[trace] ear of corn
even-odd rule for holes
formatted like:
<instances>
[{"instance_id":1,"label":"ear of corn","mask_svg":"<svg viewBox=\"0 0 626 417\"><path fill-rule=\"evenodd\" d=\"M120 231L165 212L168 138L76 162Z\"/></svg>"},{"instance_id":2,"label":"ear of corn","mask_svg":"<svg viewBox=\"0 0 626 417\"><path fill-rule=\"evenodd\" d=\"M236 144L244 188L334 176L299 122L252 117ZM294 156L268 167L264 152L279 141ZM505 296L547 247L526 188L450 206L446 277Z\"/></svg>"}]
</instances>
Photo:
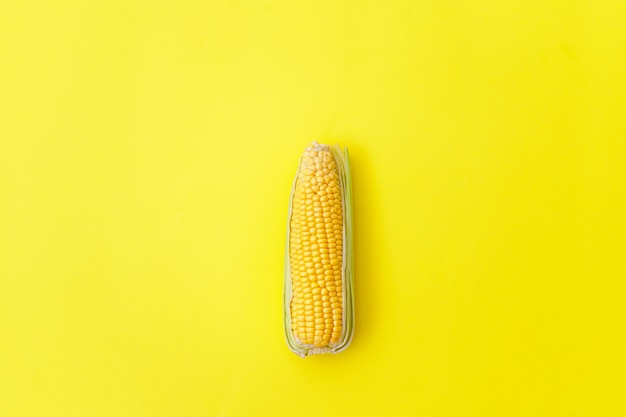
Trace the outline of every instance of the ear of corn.
<instances>
[{"instance_id":1,"label":"ear of corn","mask_svg":"<svg viewBox=\"0 0 626 417\"><path fill-rule=\"evenodd\" d=\"M314 142L306 148L301 158L290 199L285 269L284 304L284 323L287 342L291 350L302 357L314 354L336 353L346 348L351 341L354 329L352 239L352 213L351 180L347 149L342 149L338 146L332 147Z\"/></svg>"}]
</instances>

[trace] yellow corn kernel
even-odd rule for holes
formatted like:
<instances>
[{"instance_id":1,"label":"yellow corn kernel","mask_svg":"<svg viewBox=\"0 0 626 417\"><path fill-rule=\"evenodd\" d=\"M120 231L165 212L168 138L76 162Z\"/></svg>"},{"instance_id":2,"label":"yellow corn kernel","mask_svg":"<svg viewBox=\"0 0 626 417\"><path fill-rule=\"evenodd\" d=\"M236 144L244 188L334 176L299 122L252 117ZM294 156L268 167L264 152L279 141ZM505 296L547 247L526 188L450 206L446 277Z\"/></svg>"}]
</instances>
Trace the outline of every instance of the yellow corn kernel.
<instances>
[{"instance_id":1,"label":"yellow corn kernel","mask_svg":"<svg viewBox=\"0 0 626 417\"><path fill-rule=\"evenodd\" d=\"M329 319L341 318L342 311L341 302L331 311L323 312L321 289L325 288L330 297L339 300L334 282L341 279L341 270L324 269L321 261L326 258L330 259L330 265L336 264L341 260L342 236L337 239L332 231L335 225L342 228L343 220L342 198L339 186L339 177L338 166L328 146L312 145L305 150L297 177L292 202L292 216L290 222L291 231L289 244L293 293L290 307L292 320L296 325L292 326L295 339L300 343L320 347L336 344L342 331L341 321L335 322ZM305 311L301 308L309 303L315 306L313 311ZM315 334L308 330L311 323L315 324ZM333 244L328 243L329 238L333 238ZM308 285L314 286L312 291Z\"/></svg>"},{"instance_id":2,"label":"yellow corn kernel","mask_svg":"<svg viewBox=\"0 0 626 417\"><path fill-rule=\"evenodd\" d=\"M346 227L346 214L351 220L350 182L347 153L315 142L306 148L302 157L292 192L288 230L288 258L286 274L286 320L285 327L290 348L302 356L318 353L335 353L345 348L351 339L353 329L351 256L346 258L346 236L350 229Z\"/></svg>"}]
</instances>

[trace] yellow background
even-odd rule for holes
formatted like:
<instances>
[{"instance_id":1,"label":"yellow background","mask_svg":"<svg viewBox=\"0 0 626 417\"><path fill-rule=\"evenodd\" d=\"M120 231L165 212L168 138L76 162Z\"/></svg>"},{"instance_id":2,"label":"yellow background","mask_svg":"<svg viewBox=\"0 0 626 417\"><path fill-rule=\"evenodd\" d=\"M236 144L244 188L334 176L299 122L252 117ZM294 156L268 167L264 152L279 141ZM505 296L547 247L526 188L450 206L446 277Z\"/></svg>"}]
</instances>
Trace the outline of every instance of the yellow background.
<instances>
[{"instance_id":1,"label":"yellow background","mask_svg":"<svg viewBox=\"0 0 626 417\"><path fill-rule=\"evenodd\" d=\"M5 1L0 10L0 417L195 416L617 416L625 416L626 354L624 327L626 204L626 3L622 1L117 1ZM341 355L300 359L287 349L282 330L283 259L288 195L301 151L311 140L344 144L351 150L354 182L356 242L356 334L352 345Z\"/></svg>"}]
</instances>

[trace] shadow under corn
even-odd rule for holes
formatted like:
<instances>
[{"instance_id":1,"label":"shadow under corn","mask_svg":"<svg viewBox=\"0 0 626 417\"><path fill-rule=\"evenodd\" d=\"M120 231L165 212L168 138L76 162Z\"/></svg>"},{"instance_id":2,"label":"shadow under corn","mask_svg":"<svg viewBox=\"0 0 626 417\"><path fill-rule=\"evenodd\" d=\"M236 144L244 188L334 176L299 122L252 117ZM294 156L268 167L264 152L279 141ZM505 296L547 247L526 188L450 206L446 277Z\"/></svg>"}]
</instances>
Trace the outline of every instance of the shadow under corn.
<instances>
[{"instance_id":1,"label":"shadow under corn","mask_svg":"<svg viewBox=\"0 0 626 417\"><path fill-rule=\"evenodd\" d=\"M355 350L372 343L379 333L379 313L381 305L381 296L384 279L382 275L382 267L377 256L381 247L386 244L382 227L382 223L379 217L381 212L379 186L377 174L369 154L366 148L357 144L351 144L349 148L350 163L352 172L353 192L354 262L355 320L355 333L350 349Z\"/></svg>"}]
</instances>

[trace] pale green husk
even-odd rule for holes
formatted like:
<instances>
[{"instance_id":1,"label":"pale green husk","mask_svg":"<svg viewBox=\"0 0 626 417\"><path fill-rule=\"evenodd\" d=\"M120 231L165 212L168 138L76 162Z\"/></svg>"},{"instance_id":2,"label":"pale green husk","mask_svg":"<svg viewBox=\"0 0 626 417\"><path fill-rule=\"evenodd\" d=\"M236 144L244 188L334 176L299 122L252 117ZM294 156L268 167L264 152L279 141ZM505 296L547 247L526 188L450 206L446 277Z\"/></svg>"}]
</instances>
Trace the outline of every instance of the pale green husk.
<instances>
[{"instance_id":1,"label":"pale green husk","mask_svg":"<svg viewBox=\"0 0 626 417\"><path fill-rule=\"evenodd\" d=\"M335 345L321 348L298 343L291 331L290 305L292 294L292 284L289 252L290 223L292 212L292 203L296 182L294 181L289 202L289 210L287 226L287 239L285 259L284 284L284 330L288 346L292 351L302 357L316 354L337 353L345 349L352 341L354 330L354 304L353 271L353 236L352 201L352 183L348 152L347 148L342 148L334 144L330 149L338 165L344 212L343 267L343 319L344 325L340 341Z\"/></svg>"}]
</instances>

